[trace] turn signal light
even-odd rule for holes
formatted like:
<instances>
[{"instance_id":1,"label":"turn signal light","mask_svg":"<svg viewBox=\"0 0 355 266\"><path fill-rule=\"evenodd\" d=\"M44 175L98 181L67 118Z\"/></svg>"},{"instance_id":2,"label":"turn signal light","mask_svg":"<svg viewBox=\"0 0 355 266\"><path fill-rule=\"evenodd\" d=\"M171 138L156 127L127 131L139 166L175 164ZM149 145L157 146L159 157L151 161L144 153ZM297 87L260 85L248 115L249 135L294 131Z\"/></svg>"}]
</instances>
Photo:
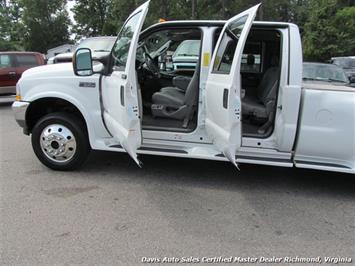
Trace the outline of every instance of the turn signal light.
<instances>
[{"instance_id":1,"label":"turn signal light","mask_svg":"<svg viewBox=\"0 0 355 266\"><path fill-rule=\"evenodd\" d=\"M15 100L17 101L21 101L21 95L16 95Z\"/></svg>"}]
</instances>

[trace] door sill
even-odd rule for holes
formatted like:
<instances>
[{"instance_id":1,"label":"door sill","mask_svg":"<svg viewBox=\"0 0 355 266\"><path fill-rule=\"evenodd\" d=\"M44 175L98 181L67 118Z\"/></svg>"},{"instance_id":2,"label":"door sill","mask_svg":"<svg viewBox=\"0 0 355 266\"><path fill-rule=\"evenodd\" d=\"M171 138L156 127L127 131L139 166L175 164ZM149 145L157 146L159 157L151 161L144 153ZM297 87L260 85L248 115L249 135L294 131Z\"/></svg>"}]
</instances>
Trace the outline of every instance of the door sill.
<instances>
[{"instance_id":1,"label":"door sill","mask_svg":"<svg viewBox=\"0 0 355 266\"><path fill-rule=\"evenodd\" d=\"M293 163L291 160L291 159L271 158L266 158L256 157L244 155L237 155L235 158L238 163L243 163L258 164L274 166L289 167L293 167ZM222 154L219 154L215 156L218 157L224 158L226 157Z\"/></svg>"},{"instance_id":2,"label":"door sill","mask_svg":"<svg viewBox=\"0 0 355 266\"><path fill-rule=\"evenodd\" d=\"M190 133L194 131L195 129L190 130L192 129L178 128L172 128L162 127L154 126L150 126L144 125L146 126L142 126L142 130L149 131L160 131L164 132L179 133Z\"/></svg>"},{"instance_id":3,"label":"door sill","mask_svg":"<svg viewBox=\"0 0 355 266\"><path fill-rule=\"evenodd\" d=\"M142 126L142 130L169 132L176 133L190 133L196 130L197 126L197 120L195 119L189 121L187 128L183 128L183 121L171 119L169 118L160 118L158 117L154 118L150 115L143 115Z\"/></svg>"}]
</instances>

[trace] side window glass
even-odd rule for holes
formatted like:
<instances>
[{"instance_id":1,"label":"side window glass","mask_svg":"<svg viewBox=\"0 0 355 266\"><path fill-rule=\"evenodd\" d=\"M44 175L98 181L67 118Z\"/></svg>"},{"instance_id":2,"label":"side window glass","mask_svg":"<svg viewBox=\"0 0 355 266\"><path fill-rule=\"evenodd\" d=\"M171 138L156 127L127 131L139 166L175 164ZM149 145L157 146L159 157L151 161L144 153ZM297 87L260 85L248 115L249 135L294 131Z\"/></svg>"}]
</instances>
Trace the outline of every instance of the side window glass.
<instances>
[{"instance_id":1,"label":"side window glass","mask_svg":"<svg viewBox=\"0 0 355 266\"><path fill-rule=\"evenodd\" d=\"M33 67L38 66L38 63L35 56L33 55L16 55L17 62L20 68L21 67Z\"/></svg>"},{"instance_id":2,"label":"side window glass","mask_svg":"<svg viewBox=\"0 0 355 266\"><path fill-rule=\"evenodd\" d=\"M243 54L242 58L241 71L245 73L259 73L261 72L262 60L262 44L260 43L247 43L245 48Z\"/></svg>"},{"instance_id":3,"label":"side window glass","mask_svg":"<svg viewBox=\"0 0 355 266\"><path fill-rule=\"evenodd\" d=\"M231 69L237 44L236 42L226 35L226 36L223 37L224 46L223 53L219 54L218 52L217 55L214 66L214 71L218 73L220 73L229 74Z\"/></svg>"},{"instance_id":4,"label":"side window glass","mask_svg":"<svg viewBox=\"0 0 355 266\"><path fill-rule=\"evenodd\" d=\"M212 51L215 49L219 38L222 30L222 28L217 28L215 31L213 39L212 47Z\"/></svg>"},{"instance_id":5,"label":"side window glass","mask_svg":"<svg viewBox=\"0 0 355 266\"><path fill-rule=\"evenodd\" d=\"M0 68L7 68L12 67L12 65L10 55L0 55Z\"/></svg>"},{"instance_id":6,"label":"side window glass","mask_svg":"<svg viewBox=\"0 0 355 266\"><path fill-rule=\"evenodd\" d=\"M217 52L213 66L213 73L229 74L230 72L234 57L236 48L237 47L240 36L248 17L248 15L246 15L232 22L228 25L218 48Z\"/></svg>"},{"instance_id":7,"label":"side window glass","mask_svg":"<svg viewBox=\"0 0 355 266\"><path fill-rule=\"evenodd\" d=\"M139 19L141 15L141 11L131 17L125 24L122 28L120 32L117 40L113 48L112 57L113 55L113 62L114 70L119 71L125 71L126 66L130 47L133 36L138 26Z\"/></svg>"}]
</instances>

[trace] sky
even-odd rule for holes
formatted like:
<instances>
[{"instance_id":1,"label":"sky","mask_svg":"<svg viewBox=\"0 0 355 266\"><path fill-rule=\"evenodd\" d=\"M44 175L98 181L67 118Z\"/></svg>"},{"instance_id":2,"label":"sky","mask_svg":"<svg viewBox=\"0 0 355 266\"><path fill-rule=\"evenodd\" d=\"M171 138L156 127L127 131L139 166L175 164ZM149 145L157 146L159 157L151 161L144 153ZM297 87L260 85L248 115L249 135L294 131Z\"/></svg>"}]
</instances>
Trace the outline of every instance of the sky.
<instances>
[{"instance_id":1,"label":"sky","mask_svg":"<svg viewBox=\"0 0 355 266\"><path fill-rule=\"evenodd\" d=\"M73 11L72 13L70 10L75 4L75 0L68 0L67 3L66 8L69 14L69 16L72 22L75 23ZM74 40L73 39L75 38L75 34L72 34L70 37L70 39Z\"/></svg>"},{"instance_id":2,"label":"sky","mask_svg":"<svg viewBox=\"0 0 355 266\"><path fill-rule=\"evenodd\" d=\"M69 13L70 18L72 21L73 23L74 21L73 12L70 11L70 10L75 4L75 0L69 0L67 3L67 10Z\"/></svg>"}]
</instances>

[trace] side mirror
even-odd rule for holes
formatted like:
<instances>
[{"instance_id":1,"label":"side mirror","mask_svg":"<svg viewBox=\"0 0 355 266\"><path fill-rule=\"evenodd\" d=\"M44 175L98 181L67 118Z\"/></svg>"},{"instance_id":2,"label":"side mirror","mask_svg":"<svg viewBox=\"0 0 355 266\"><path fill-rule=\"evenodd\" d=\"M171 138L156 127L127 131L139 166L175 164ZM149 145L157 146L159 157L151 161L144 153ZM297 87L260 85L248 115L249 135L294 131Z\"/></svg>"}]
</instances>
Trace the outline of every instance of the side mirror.
<instances>
[{"instance_id":1,"label":"side mirror","mask_svg":"<svg viewBox=\"0 0 355 266\"><path fill-rule=\"evenodd\" d=\"M75 52L73 60L73 67L75 75L80 76L90 76L94 74L93 67L91 50L88 48L80 48Z\"/></svg>"},{"instance_id":2,"label":"side mirror","mask_svg":"<svg viewBox=\"0 0 355 266\"><path fill-rule=\"evenodd\" d=\"M351 84L355 83L355 76L352 76L350 77L349 78Z\"/></svg>"}]
</instances>

